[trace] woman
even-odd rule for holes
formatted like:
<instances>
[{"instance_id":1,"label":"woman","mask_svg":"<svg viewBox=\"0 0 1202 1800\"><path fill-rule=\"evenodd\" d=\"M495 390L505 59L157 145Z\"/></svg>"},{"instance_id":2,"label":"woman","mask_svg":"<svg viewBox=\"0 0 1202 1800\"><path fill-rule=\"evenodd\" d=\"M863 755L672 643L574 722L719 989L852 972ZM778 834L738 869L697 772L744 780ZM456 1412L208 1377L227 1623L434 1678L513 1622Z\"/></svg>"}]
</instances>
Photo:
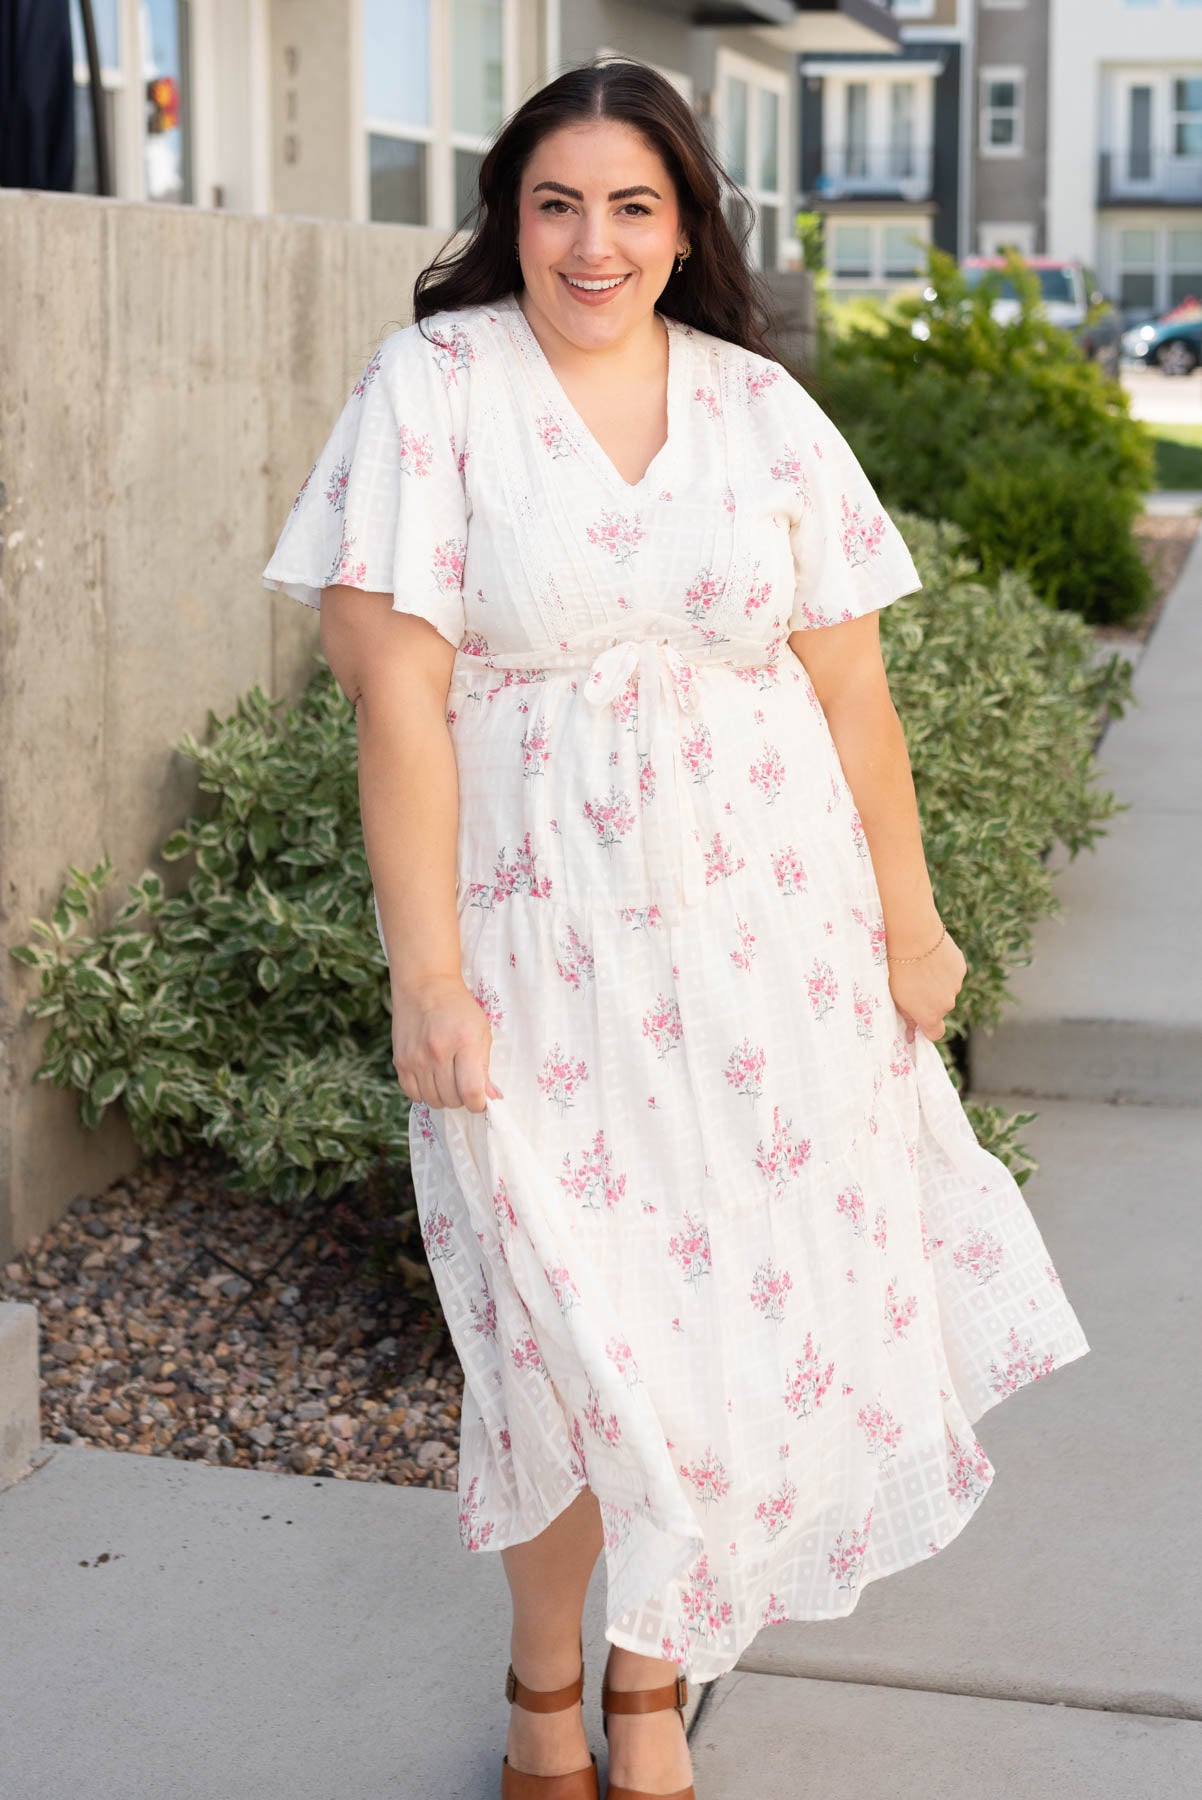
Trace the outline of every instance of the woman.
<instances>
[{"instance_id":1,"label":"woman","mask_svg":"<svg viewBox=\"0 0 1202 1800\"><path fill-rule=\"evenodd\" d=\"M757 304L721 208L723 181L688 106L648 67L614 60L567 71L520 107L483 160L480 216L470 243L418 279L415 324L390 334L368 364L293 507L264 580L321 609L322 648L357 712L362 816L394 1006L393 1060L410 1109L410 1149L425 1244L464 1374L458 1529L467 1549L501 1551L513 1599L505 1800L595 1796L597 1776L579 1713L582 1602L601 1549L607 1570L609 1800L692 1796L681 1678L724 1674L766 1623L848 1614L867 1582L935 1553L964 1528L994 1476L971 1424L1006 1394L1089 1349L1013 1177L977 1143L935 1045L966 970L931 896L905 743L881 661L876 612L922 586L908 551L841 435L805 389L764 352Z\"/></svg>"}]
</instances>

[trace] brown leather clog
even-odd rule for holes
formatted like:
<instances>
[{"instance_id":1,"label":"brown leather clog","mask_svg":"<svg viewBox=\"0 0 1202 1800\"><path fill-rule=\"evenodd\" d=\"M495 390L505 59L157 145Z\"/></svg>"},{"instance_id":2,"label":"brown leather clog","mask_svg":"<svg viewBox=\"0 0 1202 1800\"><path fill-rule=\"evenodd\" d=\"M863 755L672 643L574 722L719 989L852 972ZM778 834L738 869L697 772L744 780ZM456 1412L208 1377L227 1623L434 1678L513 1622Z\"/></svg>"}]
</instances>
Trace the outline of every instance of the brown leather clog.
<instances>
[{"instance_id":1,"label":"brown leather clog","mask_svg":"<svg viewBox=\"0 0 1202 1800\"><path fill-rule=\"evenodd\" d=\"M679 1674L674 1681L658 1688L645 1690L619 1691L608 1686L608 1659L603 1683L601 1700L604 1730L608 1739L608 1713L645 1713L673 1706L677 1708L684 1727L684 1709L688 1699L687 1678ZM607 1786L606 1800L696 1800L693 1784L670 1795L655 1795L610 1782Z\"/></svg>"},{"instance_id":2,"label":"brown leather clog","mask_svg":"<svg viewBox=\"0 0 1202 1800\"><path fill-rule=\"evenodd\" d=\"M599 1800L599 1791L596 1755L590 1751L590 1763L582 1768L562 1774L543 1775L516 1770L509 1764L507 1755L502 1758L501 1800ZM510 1662L507 1672L505 1687L506 1698L528 1710L546 1712L564 1709L581 1700L584 1684L583 1657L580 1673L574 1681L557 1690L532 1690L518 1679Z\"/></svg>"}]
</instances>

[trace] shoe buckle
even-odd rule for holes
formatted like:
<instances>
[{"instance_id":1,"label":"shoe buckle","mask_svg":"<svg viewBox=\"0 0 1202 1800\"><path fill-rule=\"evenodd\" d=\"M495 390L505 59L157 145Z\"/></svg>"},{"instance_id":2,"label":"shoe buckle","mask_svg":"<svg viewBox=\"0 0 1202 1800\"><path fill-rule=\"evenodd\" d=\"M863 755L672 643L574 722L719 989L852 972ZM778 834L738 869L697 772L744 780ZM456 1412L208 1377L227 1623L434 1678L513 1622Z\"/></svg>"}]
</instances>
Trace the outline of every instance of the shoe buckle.
<instances>
[{"instance_id":1,"label":"shoe buckle","mask_svg":"<svg viewBox=\"0 0 1202 1800\"><path fill-rule=\"evenodd\" d=\"M676 1707L682 1709L687 1705L688 1697L687 1677L678 1673L676 1680L677 1697L675 1703Z\"/></svg>"}]
</instances>

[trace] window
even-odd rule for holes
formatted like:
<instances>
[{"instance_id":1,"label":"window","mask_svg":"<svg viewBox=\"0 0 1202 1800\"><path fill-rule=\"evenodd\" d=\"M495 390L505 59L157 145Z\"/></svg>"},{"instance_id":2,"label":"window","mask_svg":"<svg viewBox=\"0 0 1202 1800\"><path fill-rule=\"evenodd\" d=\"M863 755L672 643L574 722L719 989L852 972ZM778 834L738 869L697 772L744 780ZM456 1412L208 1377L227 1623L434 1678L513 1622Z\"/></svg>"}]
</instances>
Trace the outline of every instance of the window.
<instances>
[{"instance_id":1,"label":"window","mask_svg":"<svg viewBox=\"0 0 1202 1800\"><path fill-rule=\"evenodd\" d=\"M1202 298L1202 230L1194 228L1168 230L1168 300L1170 308L1189 298Z\"/></svg>"},{"instance_id":2,"label":"window","mask_svg":"<svg viewBox=\"0 0 1202 1800\"><path fill-rule=\"evenodd\" d=\"M1171 91L1170 140L1174 156L1202 156L1202 76L1173 78Z\"/></svg>"},{"instance_id":3,"label":"window","mask_svg":"<svg viewBox=\"0 0 1202 1800\"><path fill-rule=\"evenodd\" d=\"M935 7L935 0L893 0L893 13L900 18L933 18Z\"/></svg>"},{"instance_id":4,"label":"window","mask_svg":"<svg viewBox=\"0 0 1202 1800\"><path fill-rule=\"evenodd\" d=\"M838 222L833 226L831 270L836 277L869 279L872 275L872 227L865 225Z\"/></svg>"},{"instance_id":5,"label":"window","mask_svg":"<svg viewBox=\"0 0 1202 1800\"><path fill-rule=\"evenodd\" d=\"M1132 226L1119 228L1114 237L1115 284L1121 309L1128 318L1143 318L1160 313L1188 299L1202 299L1202 228L1195 226Z\"/></svg>"},{"instance_id":6,"label":"window","mask_svg":"<svg viewBox=\"0 0 1202 1800\"><path fill-rule=\"evenodd\" d=\"M1132 83L1127 89L1127 135L1125 159L1125 178L1129 181L1150 181L1153 175L1153 88L1145 83Z\"/></svg>"},{"instance_id":7,"label":"window","mask_svg":"<svg viewBox=\"0 0 1202 1800\"><path fill-rule=\"evenodd\" d=\"M1023 150L1023 116L1022 112L1025 71L1017 68L991 68L980 71L980 151L982 155L1004 156L1021 154Z\"/></svg>"},{"instance_id":8,"label":"window","mask_svg":"<svg viewBox=\"0 0 1202 1800\"><path fill-rule=\"evenodd\" d=\"M113 188L121 198L182 203L192 200L187 0L142 0L134 11L122 0L92 0ZM74 64L76 160L73 186L76 193L98 193L90 77L79 3L71 0L70 13Z\"/></svg>"},{"instance_id":9,"label":"window","mask_svg":"<svg viewBox=\"0 0 1202 1800\"><path fill-rule=\"evenodd\" d=\"M893 178L905 178L915 175L916 110L916 87L912 81L895 81L890 84L889 153L889 175Z\"/></svg>"},{"instance_id":10,"label":"window","mask_svg":"<svg viewBox=\"0 0 1202 1800\"><path fill-rule=\"evenodd\" d=\"M513 0L363 0L363 101L367 146L367 215L371 220L452 228L465 222L476 201L476 179L483 152L506 113L507 63L505 48Z\"/></svg>"},{"instance_id":11,"label":"window","mask_svg":"<svg viewBox=\"0 0 1202 1800\"><path fill-rule=\"evenodd\" d=\"M787 78L730 52L719 50L717 62L719 155L728 176L744 190L755 209L746 252L753 266L771 271L781 265L784 230L788 131ZM740 232L743 228L736 199L727 202L732 227Z\"/></svg>"},{"instance_id":12,"label":"window","mask_svg":"<svg viewBox=\"0 0 1202 1800\"><path fill-rule=\"evenodd\" d=\"M900 282L909 283L920 277L926 265L929 236L929 219L916 217L905 219L829 219L826 228L827 262L835 282L885 289Z\"/></svg>"},{"instance_id":13,"label":"window","mask_svg":"<svg viewBox=\"0 0 1202 1800\"><path fill-rule=\"evenodd\" d=\"M911 278L925 268L926 257L922 243L917 241L917 235L909 224L886 224L882 230L883 250L883 274L888 279Z\"/></svg>"}]
</instances>

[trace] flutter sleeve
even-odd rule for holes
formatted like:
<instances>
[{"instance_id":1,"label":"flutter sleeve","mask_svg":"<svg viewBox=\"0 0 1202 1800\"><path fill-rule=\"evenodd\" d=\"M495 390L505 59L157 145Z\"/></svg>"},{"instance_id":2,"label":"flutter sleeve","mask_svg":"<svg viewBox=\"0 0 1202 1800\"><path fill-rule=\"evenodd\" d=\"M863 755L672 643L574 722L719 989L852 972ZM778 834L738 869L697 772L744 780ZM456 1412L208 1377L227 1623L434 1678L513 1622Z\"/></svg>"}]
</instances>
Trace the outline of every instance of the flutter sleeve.
<instances>
[{"instance_id":1,"label":"flutter sleeve","mask_svg":"<svg viewBox=\"0 0 1202 1800\"><path fill-rule=\"evenodd\" d=\"M317 608L323 587L342 585L393 594L393 609L423 616L456 648L466 632L462 584L468 525L462 462L464 423L435 350L415 324L390 334L370 358L296 497L262 577L263 584Z\"/></svg>"},{"instance_id":2,"label":"flutter sleeve","mask_svg":"<svg viewBox=\"0 0 1202 1800\"><path fill-rule=\"evenodd\" d=\"M881 608L923 587L903 535L882 505L849 444L813 396L783 369L770 397L774 404L764 415L773 424L768 448L772 477L786 485L794 566L794 589L789 625L789 632L844 622Z\"/></svg>"}]
</instances>

